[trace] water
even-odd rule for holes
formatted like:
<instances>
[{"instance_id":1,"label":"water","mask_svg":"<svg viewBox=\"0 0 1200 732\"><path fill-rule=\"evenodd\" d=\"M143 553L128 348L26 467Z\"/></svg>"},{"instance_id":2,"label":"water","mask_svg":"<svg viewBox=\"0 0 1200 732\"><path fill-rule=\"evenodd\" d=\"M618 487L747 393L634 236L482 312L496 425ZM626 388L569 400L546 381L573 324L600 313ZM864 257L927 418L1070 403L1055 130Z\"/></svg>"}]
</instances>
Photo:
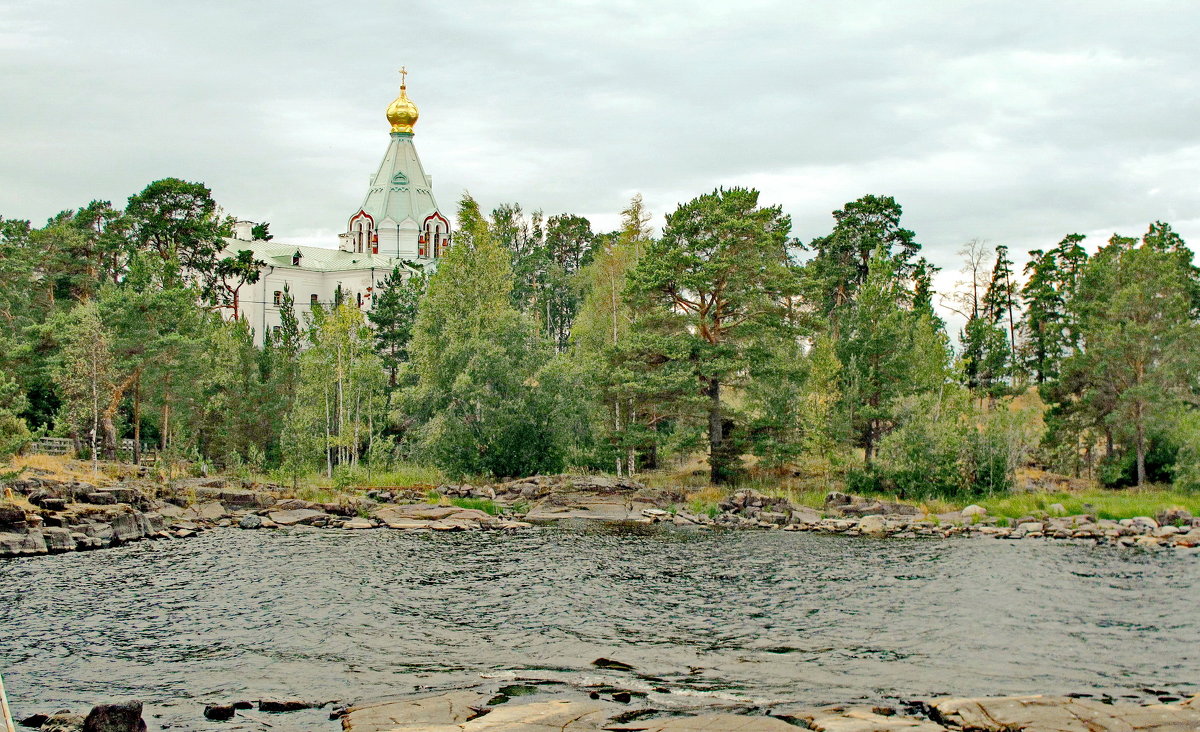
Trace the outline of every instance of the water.
<instances>
[{"instance_id":1,"label":"water","mask_svg":"<svg viewBox=\"0 0 1200 732\"><path fill-rule=\"evenodd\" d=\"M541 528L521 533L441 533L218 530L187 541L140 543L112 550L0 562L0 665L16 715L88 706L103 699L142 698L158 726L204 729L199 709L204 702L283 697L353 700L478 682L481 677L540 677L671 689L659 699L813 704L955 695L1091 692L1131 693L1145 686L1194 693L1200 690L1200 562L1194 557L1031 541L865 539L780 532L697 533L586 527ZM317 712L271 717L272 729L337 729ZM590 665L598 656L620 659L663 681L648 682Z\"/></svg>"}]
</instances>

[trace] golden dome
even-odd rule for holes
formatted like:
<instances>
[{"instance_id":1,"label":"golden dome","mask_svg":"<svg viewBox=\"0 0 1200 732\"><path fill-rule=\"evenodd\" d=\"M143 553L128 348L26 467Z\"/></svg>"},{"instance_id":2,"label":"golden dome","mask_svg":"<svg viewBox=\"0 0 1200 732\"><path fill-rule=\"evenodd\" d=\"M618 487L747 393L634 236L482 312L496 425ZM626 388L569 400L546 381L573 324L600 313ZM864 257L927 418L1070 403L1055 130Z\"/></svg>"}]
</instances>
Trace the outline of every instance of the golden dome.
<instances>
[{"instance_id":1,"label":"golden dome","mask_svg":"<svg viewBox=\"0 0 1200 732\"><path fill-rule=\"evenodd\" d=\"M417 107L407 96L405 83L403 79L399 95L387 108L386 116L391 126L391 133L405 133L412 134L419 115ZM402 70L402 77L408 73Z\"/></svg>"}]
</instances>

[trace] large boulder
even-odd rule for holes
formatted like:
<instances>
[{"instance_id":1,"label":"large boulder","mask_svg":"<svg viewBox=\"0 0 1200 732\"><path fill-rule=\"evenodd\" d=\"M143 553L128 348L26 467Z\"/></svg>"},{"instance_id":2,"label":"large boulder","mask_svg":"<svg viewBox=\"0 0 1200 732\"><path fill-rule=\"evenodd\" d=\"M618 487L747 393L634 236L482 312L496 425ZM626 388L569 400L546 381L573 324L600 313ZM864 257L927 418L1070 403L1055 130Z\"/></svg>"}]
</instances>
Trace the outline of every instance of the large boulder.
<instances>
[{"instance_id":1,"label":"large boulder","mask_svg":"<svg viewBox=\"0 0 1200 732\"><path fill-rule=\"evenodd\" d=\"M31 530L24 533L0 533L0 557L47 554L48 549L41 530Z\"/></svg>"},{"instance_id":2,"label":"large boulder","mask_svg":"<svg viewBox=\"0 0 1200 732\"><path fill-rule=\"evenodd\" d=\"M25 511L21 507L11 504L0 504L0 531L13 532L19 532L24 531L27 527L27 520Z\"/></svg>"},{"instance_id":3,"label":"large boulder","mask_svg":"<svg viewBox=\"0 0 1200 732\"><path fill-rule=\"evenodd\" d=\"M860 533L868 536L877 537L886 537L890 531L886 519L879 515L867 515L860 520L858 526Z\"/></svg>"},{"instance_id":4,"label":"large boulder","mask_svg":"<svg viewBox=\"0 0 1200 732\"><path fill-rule=\"evenodd\" d=\"M110 522L112 529L112 536L114 543L120 543L139 540L146 535L145 527L138 513L131 511L113 516Z\"/></svg>"},{"instance_id":5,"label":"large boulder","mask_svg":"<svg viewBox=\"0 0 1200 732\"><path fill-rule=\"evenodd\" d=\"M78 545L69 528L55 527L41 529L48 553L58 553L75 550Z\"/></svg>"},{"instance_id":6,"label":"large boulder","mask_svg":"<svg viewBox=\"0 0 1200 732\"><path fill-rule=\"evenodd\" d=\"M147 727L142 718L143 703L135 700L117 704L104 704L95 706L86 717L83 727L83 732L146 732Z\"/></svg>"}]
</instances>

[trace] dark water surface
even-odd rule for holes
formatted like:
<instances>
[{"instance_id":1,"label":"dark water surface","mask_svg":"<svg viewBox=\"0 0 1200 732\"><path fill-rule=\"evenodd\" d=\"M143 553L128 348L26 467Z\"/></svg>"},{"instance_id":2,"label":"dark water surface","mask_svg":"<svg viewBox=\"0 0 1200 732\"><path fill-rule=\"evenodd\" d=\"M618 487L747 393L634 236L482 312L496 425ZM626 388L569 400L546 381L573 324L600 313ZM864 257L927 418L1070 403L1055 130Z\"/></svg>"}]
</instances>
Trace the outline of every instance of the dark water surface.
<instances>
[{"instance_id":1,"label":"dark water surface","mask_svg":"<svg viewBox=\"0 0 1200 732\"><path fill-rule=\"evenodd\" d=\"M826 703L950 694L1105 692L1120 694L1147 687L1196 692L1200 686L1200 559L1033 541L947 540L877 540L778 532L688 533L670 530L621 531L600 527L559 527L524 532L415 534L393 531L216 531L186 541L141 543L111 550L0 562L0 669L18 715L132 697L148 701L159 725L200 729L203 702L282 697L351 700L475 682L482 677L535 676L651 686L589 664L599 656L617 658L665 680L671 698ZM337 728L314 713L305 718L272 717L273 730Z\"/></svg>"}]
</instances>

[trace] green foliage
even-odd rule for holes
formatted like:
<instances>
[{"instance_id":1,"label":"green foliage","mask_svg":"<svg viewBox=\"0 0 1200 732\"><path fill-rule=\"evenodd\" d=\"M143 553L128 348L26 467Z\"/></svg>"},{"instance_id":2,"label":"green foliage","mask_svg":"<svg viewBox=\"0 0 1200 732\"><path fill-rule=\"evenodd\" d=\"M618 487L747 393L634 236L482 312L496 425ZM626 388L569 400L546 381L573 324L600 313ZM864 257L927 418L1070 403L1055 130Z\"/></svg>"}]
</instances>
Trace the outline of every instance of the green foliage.
<instances>
[{"instance_id":1,"label":"green foliage","mask_svg":"<svg viewBox=\"0 0 1200 732\"><path fill-rule=\"evenodd\" d=\"M497 244L470 196L464 198L458 219L472 223L463 230L431 279L418 312L412 348L416 384L405 394L406 409L424 423L422 445L433 462L452 476L476 475L511 476L560 471L564 465L565 443L558 418L562 401L571 392L546 367L551 351L529 319L513 309L509 300L513 282L509 257Z\"/></svg>"},{"instance_id":2,"label":"green foliage","mask_svg":"<svg viewBox=\"0 0 1200 732\"><path fill-rule=\"evenodd\" d=\"M501 511L500 507L493 501L489 499L479 498L451 498L449 501L451 505L461 508L479 510L493 516L499 515Z\"/></svg>"},{"instance_id":3,"label":"green foliage","mask_svg":"<svg viewBox=\"0 0 1200 732\"><path fill-rule=\"evenodd\" d=\"M930 394L910 397L902 401L898 409L899 426L882 439L875 475L875 488L894 487L902 498L933 498L974 497L1005 493L1011 489L1015 469L1031 448L1029 435L1022 430L1024 422L1004 409L980 412L974 408L968 394L960 389L948 387L939 395ZM866 482L870 477L860 476L859 480Z\"/></svg>"},{"instance_id":4,"label":"green foliage","mask_svg":"<svg viewBox=\"0 0 1200 732\"><path fill-rule=\"evenodd\" d=\"M739 472L739 434L727 403L722 399L722 387L738 383L756 362L770 357L771 349L763 344L793 337L792 296L797 294L797 276L788 250L791 221L779 207L760 207L756 190L737 188L716 190L684 204L668 216L662 239L651 241L629 276L627 289L634 307L652 310L635 324L646 359L658 371L668 364L685 369L700 387L699 393L679 394L681 400L700 398L706 425L711 480L715 483L729 482Z\"/></svg>"}]
</instances>

